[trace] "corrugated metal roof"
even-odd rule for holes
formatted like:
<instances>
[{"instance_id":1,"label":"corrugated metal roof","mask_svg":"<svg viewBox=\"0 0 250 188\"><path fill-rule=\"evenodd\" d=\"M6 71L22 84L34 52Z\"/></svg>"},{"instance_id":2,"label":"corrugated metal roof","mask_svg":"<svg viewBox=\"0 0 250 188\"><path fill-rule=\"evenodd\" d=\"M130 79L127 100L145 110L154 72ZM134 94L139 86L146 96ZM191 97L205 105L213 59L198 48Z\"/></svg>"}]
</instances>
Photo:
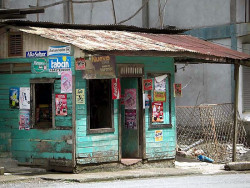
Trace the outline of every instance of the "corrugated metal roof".
<instances>
[{"instance_id":1,"label":"corrugated metal roof","mask_svg":"<svg viewBox=\"0 0 250 188\"><path fill-rule=\"evenodd\" d=\"M228 59L235 60L245 60L250 59L249 55L226 48L194 37L183 35L155 34L134 32L122 31L93 30L67 29L33 27L19 27L17 29L26 33L37 35L46 38L66 43L71 44L83 50L95 52L115 52L118 56L124 52L128 55L130 54L143 55L157 54L162 56L189 57L198 59L202 59L221 62L227 62Z\"/></svg>"}]
</instances>

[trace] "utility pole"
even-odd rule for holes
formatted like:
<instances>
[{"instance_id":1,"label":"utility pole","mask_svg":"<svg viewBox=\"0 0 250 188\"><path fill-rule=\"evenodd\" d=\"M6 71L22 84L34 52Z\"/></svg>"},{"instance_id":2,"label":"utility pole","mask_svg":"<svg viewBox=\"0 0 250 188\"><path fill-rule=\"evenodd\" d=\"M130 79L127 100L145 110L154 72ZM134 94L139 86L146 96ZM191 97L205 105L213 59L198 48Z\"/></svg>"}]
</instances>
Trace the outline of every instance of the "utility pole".
<instances>
[{"instance_id":1,"label":"utility pole","mask_svg":"<svg viewBox=\"0 0 250 188\"><path fill-rule=\"evenodd\" d=\"M64 23L70 23L70 0L68 0L68 1L63 3L64 15Z\"/></svg>"},{"instance_id":2,"label":"utility pole","mask_svg":"<svg viewBox=\"0 0 250 188\"><path fill-rule=\"evenodd\" d=\"M142 12L142 27L145 28L149 28L149 2L143 7ZM147 0L142 0L142 5L144 5L145 4Z\"/></svg>"}]
</instances>

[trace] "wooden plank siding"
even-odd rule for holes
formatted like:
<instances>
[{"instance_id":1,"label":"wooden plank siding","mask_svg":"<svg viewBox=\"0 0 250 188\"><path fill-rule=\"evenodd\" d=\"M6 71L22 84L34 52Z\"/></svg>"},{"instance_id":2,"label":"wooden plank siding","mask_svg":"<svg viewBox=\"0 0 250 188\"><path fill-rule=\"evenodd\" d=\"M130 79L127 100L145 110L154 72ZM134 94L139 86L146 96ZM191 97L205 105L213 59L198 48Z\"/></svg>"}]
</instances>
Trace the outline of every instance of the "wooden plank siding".
<instances>
[{"instance_id":1,"label":"wooden plank siding","mask_svg":"<svg viewBox=\"0 0 250 188\"><path fill-rule=\"evenodd\" d=\"M76 152L77 164L87 164L94 163L111 162L118 161L118 103L116 99L114 102L114 125L115 131L112 133L88 134L87 131L87 106L88 100L87 102L86 87L86 80L82 78L82 71L76 71L76 89L85 89L85 104L76 104Z\"/></svg>"},{"instance_id":2,"label":"wooden plank siding","mask_svg":"<svg viewBox=\"0 0 250 188\"><path fill-rule=\"evenodd\" d=\"M52 73L46 70L42 73L37 74L32 69L32 73L16 74L0 74L0 127L1 131L0 136L0 152L11 152L12 157L19 161L21 163L41 165L39 161L61 160L68 161L70 164L72 160L72 94L67 94L68 115L66 117L56 116L55 119L55 127L48 129L38 129L32 128L29 130L19 130L19 109L9 109L9 87L30 87L30 79L37 78L55 78L56 80L54 84L55 94L60 93L60 75L57 73ZM18 63L33 63L37 58L11 58L7 59L0 59L0 63L9 63L13 62ZM72 70L74 75L74 58L72 57ZM46 57L47 63L49 57Z\"/></svg>"},{"instance_id":3,"label":"wooden plank siding","mask_svg":"<svg viewBox=\"0 0 250 188\"><path fill-rule=\"evenodd\" d=\"M145 131L146 159L150 161L153 160L171 159L175 158L176 138L175 103L175 99L173 94L174 72L175 74L174 62L173 58L161 57L123 57L119 56L115 58L117 64L122 63L133 63L144 64L144 79L146 79L147 73L166 73L166 72L171 74L171 85L170 83L171 91L171 120L172 128L149 129L149 120L151 116L148 109L145 109L145 117L144 121ZM155 142L155 130L163 130L163 141L159 142Z\"/></svg>"}]
</instances>

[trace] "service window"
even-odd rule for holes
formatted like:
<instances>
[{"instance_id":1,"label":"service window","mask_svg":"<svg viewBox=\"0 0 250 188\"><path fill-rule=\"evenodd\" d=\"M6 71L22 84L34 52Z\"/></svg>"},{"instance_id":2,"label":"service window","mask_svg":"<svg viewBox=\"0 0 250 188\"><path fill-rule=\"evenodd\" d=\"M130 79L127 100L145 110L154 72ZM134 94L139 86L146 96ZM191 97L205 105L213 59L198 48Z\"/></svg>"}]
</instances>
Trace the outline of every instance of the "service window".
<instances>
[{"instance_id":1,"label":"service window","mask_svg":"<svg viewBox=\"0 0 250 188\"><path fill-rule=\"evenodd\" d=\"M90 79L92 80L88 80L88 127L88 133L97 133L110 132L114 132L113 121L113 103L111 91L111 80L109 79Z\"/></svg>"},{"instance_id":2,"label":"service window","mask_svg":"<svg viewBox=\"0 0 250 188\"><path fill-rule=\"evenodd\" d=\"M32 101L31 99L32 114L31 119L32 117L32 126L33 128L42 129L52 128L54 123L54 95L54 80L52 79L35 79L31 80L31 95Z\"/></svg>"},{"instance_id":3,"label":"service window","mask_svg":"<svg viewBox=\"0 0 250 188\"><path fill-rule=\"evenodd\" d=\"M152 90L148 92L148 97L151 98L149 108L149 128L153 129L156 128L170 128L172 127L171 120L171 86L170 88L171 80L171 74L167 73L155 74L157 73L148 73L148 79L152 79Z\"/></svg>"}]
</instances>

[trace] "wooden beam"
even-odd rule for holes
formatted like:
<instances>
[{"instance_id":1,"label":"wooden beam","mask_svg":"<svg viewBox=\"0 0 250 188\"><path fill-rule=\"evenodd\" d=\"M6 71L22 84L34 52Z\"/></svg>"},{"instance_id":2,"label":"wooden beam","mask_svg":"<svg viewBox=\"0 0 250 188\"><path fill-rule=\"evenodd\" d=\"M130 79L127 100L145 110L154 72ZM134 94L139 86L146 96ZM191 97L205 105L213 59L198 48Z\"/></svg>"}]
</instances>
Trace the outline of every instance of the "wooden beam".
<instances>
[{"instance_id":1,"label":"wooden beam","mask_svg":"<svg viewBox=\"0 0 250 188\"><path fill-rule=\"evenodd\" d=\"M1 15L0 13L0 19L25 19L26 17L26 15L25 14L21 15L17 14L3 14Z\"/></svg>"},{"instance_id":2,"label":"wooden beam","mask_svg":"<svg viewBox=\"0 0 250 188\"><path fill-rule=\"evenodd\" d=\"M235 89L234 106L234 119L233 136L233 146L232 161L235 162L236 160L236 146L237 142L238 126L238 103L239 87L239 64L235 64L234 66L234 70L235 74L234 73L235 81Z\"/></svg>"}]
</instances>

